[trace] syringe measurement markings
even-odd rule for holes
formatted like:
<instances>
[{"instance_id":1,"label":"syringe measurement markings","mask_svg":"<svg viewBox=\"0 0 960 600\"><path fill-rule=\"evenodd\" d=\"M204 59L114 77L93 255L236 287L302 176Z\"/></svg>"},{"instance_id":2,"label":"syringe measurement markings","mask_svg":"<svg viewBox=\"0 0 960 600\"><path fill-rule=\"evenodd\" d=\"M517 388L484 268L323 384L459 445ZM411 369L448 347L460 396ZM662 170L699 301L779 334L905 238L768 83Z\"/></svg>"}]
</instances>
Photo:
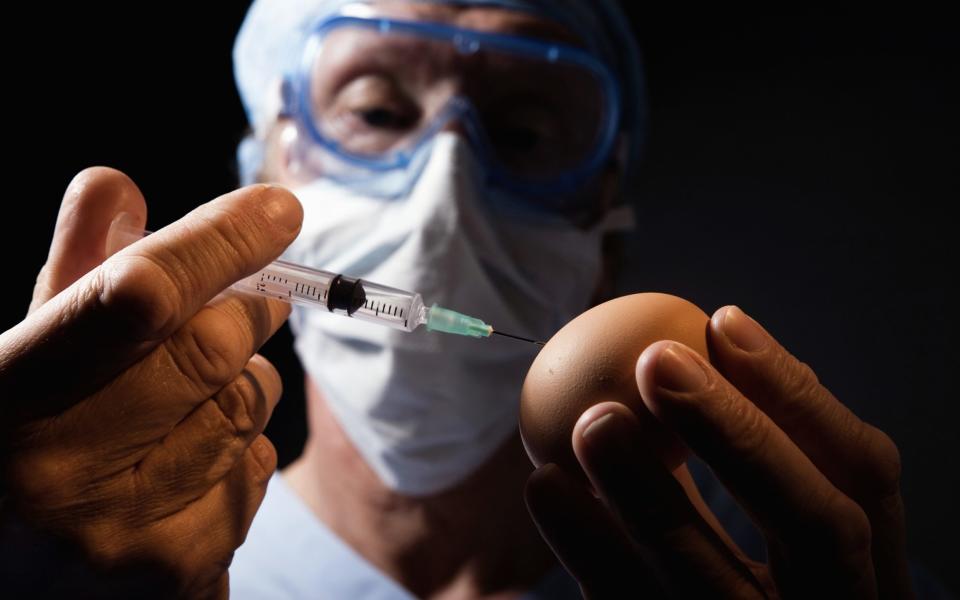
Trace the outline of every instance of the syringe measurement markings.
<instances>
[{"instance_id":1,"label":"syringe measurement markings","mask_svg":"<svg viewBox=\"0 0 960 600\"><path fill-rule=\"evenodd\" d=\"M296 282L294 290L296 293L305 295L313 299L317 299L316 290L315 286L310 285L306 283L300 282Z\"/></svg>"},{"instance_id":2,"label":"syringe measurement markings","mask_svg":"<svg viewBox=\"0 0 960 600\"><path fill-rule=\"evenodd\" d=\"M378 317L383 315L403 319L404 317L404 309L398 305L390 304L385 301L374 301L366 299L360 310L374 313L374 315ZM406 320L403 321L406 325Z\"/></svg>"}]
</instances>

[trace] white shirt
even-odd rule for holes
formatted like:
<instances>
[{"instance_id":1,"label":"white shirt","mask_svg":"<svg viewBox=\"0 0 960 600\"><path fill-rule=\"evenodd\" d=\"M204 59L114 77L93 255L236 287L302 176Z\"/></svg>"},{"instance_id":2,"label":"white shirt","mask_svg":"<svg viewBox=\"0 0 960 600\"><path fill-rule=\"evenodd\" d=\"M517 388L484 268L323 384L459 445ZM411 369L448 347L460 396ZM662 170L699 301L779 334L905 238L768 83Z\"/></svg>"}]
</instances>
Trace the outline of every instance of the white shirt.
<instances>
[{"instance_id":1,"label":"white shirt","mask_svg":"<svg viewBox=\"0 0 960 600\"><path fill-rule=\"evenodd\" d=\"M337 536L316 517L276 472L271 479L262 505L253 522L245 542L237 551L230 569L231 598L243 600L303 599L362 600L415 600L413 595L371 564ZM558 568L545 578L537 588L524 595L522 600L561 599L581 599L579 586L563 569Z\"/></svg>"}]
</instances>

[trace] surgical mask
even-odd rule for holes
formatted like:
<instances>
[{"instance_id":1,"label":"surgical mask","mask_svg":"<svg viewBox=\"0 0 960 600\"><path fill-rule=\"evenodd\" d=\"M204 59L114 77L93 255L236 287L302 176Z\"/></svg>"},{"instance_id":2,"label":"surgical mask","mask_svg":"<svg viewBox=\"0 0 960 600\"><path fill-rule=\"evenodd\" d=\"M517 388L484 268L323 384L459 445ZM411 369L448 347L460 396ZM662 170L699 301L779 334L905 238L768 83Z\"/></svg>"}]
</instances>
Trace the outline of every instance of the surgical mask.
<instances>
[{"instance_id":1,"label":"surgical mask","mask_svg":"<svg viewBox=\"0 0 960 600\"><path fill-rule=\"evenodd\" d=\"M305 209L302 233L284 256L295 263L339 272L423 294L424 299L479 318L502 330L545 340L587 306L601 273L601 237L613 224L607 221L587 231L568 225L492 217L489 191L468 146L457 134L442 132L434 137L421 172L407 198L392 201L364 196L323 178L295 190ZM322 311L296 308L291 321L296 338L295 347L307 374L314 380L349 439L380 478L391 489L418 497L450 488L474 471L516 430L519 390L536 347L507 339L472 339L419 330L407 333L327 315Z\"/></svg>"}]
</instances>

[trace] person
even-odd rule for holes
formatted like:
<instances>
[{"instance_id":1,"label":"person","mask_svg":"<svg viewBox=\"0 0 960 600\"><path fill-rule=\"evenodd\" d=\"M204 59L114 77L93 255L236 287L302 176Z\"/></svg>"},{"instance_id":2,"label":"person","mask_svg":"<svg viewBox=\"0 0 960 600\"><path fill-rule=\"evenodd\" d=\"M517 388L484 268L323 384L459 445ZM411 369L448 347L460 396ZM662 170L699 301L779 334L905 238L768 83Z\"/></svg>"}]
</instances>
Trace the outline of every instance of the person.
<instances>
[{"instance_id":1,"label":"person","mask_svg":"<svg viewBox=\"0 0 960 600\"><path fill-rule=\"evenodd\" d=\"M770 563L745 550L748 540L719 522L712 490L699 492L687 467L669 474L642 444L635 415L618 403L601 403L582 414L571 441L593 487L588 490L553 464L532 470L516 430L517 391L535 349L509 340L473 340L420 332L409 334L298 308L290 320L307 377L309 438L302 456L279 475L272 446L260 433L280 395L280 377L256 351L288 315L284 303L217 293L278 257L423 293L428 298L530 337L544 338L607 293L613 261L606 239L629 223L628 187L640 154L644 117L640 55L615 2L579 0L339 1L256 0L234 48L238 83L255 133L239 149L247 186L194 210L182 220L108 258L104 250L111 223L145 224L145 203L132 181L114 170L88 169L71 182L28 318L0 338L6 515L76 545L93 568L89 581L122 595L147 579L165 594L238 597L453 598L681 596L732 597L801 596L910 597L897 450L886 435L857 419L763 328L734 306L720 308L709 323L712 366L673 341L656 342L637 361L637 384L647 409L684 439L758 524Z\"/></svg>"},{"instance_id":2,"label":"person","mask_svg":"<svg viewBox=\"0 0 960 600\"><path fill-rule=\"evenodd\" d=\"M309 432L303 454L272 481L260 511L229 572L237 597L368 597L373 598L580 597L623 597L632 589L664 589L682 596L758 597L768 593L865 597L878 592L908 595L897 450L887 436L858 420L818 384L816 377L739 309L726 306L713 316L710 333L718 371L676 344L657 343L640 358L637 377L646 405L705 459L762 528L772 557L769 567L747 557L700 499L686 470L673 479L640 445L636 420L624 406L603 404L583 414L572 442L606 509L553 465L532 472L516 428L518 391L535 349L521 344L401 333L297 308L291 318L296 350L306 372ZM641 59L624 17L613 2L488 1L359 3L334 0L299 3L258 0L250 9L234 46L235 74L254 134L239 149L245 177L287 186L301 199L305 213L303 232L284 254L289 260L423 293L425 297L531 338L544 339L601 298L614 263L603 242L622 228L645 122ZM656 572L633 551L637 541L656 559ZM527 502L539 529L533 527L521 498L527 480ZM579 584L564 574L540 533Z\"/></svg>"}]
</instances>

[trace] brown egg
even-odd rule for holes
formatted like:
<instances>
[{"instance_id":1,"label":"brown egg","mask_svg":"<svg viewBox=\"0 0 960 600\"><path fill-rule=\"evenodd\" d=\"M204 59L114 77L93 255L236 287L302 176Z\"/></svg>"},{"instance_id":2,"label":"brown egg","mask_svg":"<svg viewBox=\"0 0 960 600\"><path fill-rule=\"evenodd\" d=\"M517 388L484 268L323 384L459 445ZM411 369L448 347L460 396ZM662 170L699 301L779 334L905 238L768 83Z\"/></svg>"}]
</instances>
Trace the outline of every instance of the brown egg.
<instances>
[{"instance_id":1,"label":"brown egg","mask_svg":"<svg viewBox=\"0 0 960 600\"><path fill-rule=\"evenodd\" d=\"M640 293L614 299L590 309L573 320L552 337L540 352L528 372L522 389L520 407L520 432L528 455L537 467L552 461L569 473L581 473L572 448L571 436L576 421L588 407L604 401L615 401L630 407L641 422L647 442L660 453L666 466L672 470L686 458L686 449L677 437L665 430L643 404L636 382L635 369L638 358L649 345L660 340L674 340L685 344L708 358L706 336L709 318L698 306L678 297L660 293Z\"/></svg>"}]
</instances>

